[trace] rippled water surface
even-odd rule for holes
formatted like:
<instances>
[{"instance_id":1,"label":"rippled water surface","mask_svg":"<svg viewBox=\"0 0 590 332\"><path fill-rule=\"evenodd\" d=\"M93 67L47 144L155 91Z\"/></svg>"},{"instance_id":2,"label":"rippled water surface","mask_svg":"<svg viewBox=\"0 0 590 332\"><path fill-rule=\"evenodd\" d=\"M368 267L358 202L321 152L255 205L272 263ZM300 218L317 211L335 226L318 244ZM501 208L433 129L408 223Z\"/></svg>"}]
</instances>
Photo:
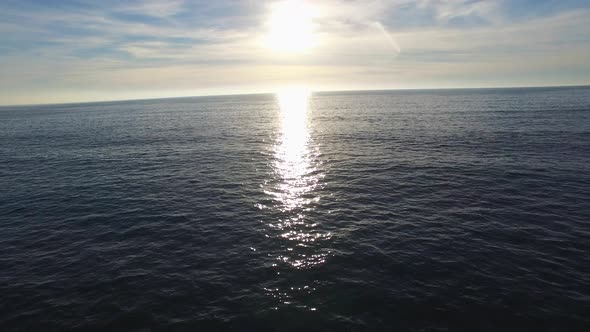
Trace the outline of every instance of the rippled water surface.
<instances>
[{"instance_id":1,"label":"rippled water surface","mask_svg":"<svg viewBox=\"0 0 590 332\"><path fill-rule=\"evenodd\" d=\"M590 88L564 88L316 93L292 90L276 95L229 96L85 104L0 108L0 331L108 330L113 331L195 331L210 330L287 331L312 330L357 331L373 330L558 331L590 331Z\"/></svg>"}]
</instances>

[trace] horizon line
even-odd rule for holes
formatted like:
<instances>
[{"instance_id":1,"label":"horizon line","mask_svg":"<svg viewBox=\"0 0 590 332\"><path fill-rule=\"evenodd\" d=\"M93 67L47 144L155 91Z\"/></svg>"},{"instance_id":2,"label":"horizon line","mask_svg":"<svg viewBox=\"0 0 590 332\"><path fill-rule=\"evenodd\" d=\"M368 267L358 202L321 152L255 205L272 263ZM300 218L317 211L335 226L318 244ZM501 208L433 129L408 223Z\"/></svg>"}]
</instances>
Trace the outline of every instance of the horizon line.
<instances>
[{"instance_id":1,"label":"horizon line","mask_svg":"<svg viewBox=\"0 0 590 332\"><path fill-rule=\"evenodd\" d=\"M212 97L246 96L265 95L269 95L276 94L276 92L261 92L239 93L217 94L190 95L184 96L157 97L151 98L141 98L119 99L92 101L79 101L51 103L16 104L0 104L0 108L17 107L44 106L74 105L81 104L92 104L109 103L126 102L174 99L203 98ZM565 88L590 87L590 84L573 84L571 85L561 85L509 86L490 86L468 87L425 88L394 88L372 89L347 89L325 90L311 90L312 93L327 93L350 92L367 92L390 91L434 91L457 90L473 90L496 89L524 89L547 88Z\"/></svg>"}]
</instances>

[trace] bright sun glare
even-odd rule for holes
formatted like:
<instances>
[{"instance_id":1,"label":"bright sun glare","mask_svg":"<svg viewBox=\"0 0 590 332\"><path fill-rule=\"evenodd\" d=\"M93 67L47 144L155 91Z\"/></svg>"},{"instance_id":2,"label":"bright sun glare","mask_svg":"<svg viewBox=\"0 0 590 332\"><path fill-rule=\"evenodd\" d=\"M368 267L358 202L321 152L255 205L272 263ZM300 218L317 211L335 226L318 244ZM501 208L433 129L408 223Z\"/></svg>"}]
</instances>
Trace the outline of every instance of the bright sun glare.
<instances>
[{"instance_id":1,"label":"bright sun glare","mask_svg":"<svg viewBox=\"0 0 590 332\"><path fill-rule=\"evenodd\" d=\"M313 29L314 8L306 2L302 0L285 0L274 4L272 7L271 17L267 23L269 30L264 42L267 47L277 52L294 53L306 51L313 47L316 42Z\"/></svg>"}]
</instances>

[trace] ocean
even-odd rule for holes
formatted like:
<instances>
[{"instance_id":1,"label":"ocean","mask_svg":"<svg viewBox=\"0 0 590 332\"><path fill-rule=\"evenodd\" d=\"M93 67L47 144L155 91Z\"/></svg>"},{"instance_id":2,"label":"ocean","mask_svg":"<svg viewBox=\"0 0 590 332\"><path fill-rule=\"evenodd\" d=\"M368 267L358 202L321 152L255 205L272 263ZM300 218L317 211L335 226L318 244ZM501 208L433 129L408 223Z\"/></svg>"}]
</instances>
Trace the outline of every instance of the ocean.
<instances>
[{"instance_id":1,"label":"ocean","mask_svg":"<svg viewBox=\"0 0 590 332\"><path fill-rule=\"evenodd\" d=\"M327 92L285 91L278 94L204 97L0 108L0 331L573 331L590 331L590 87L534 88Z\"/></svg>"}]
</instances>

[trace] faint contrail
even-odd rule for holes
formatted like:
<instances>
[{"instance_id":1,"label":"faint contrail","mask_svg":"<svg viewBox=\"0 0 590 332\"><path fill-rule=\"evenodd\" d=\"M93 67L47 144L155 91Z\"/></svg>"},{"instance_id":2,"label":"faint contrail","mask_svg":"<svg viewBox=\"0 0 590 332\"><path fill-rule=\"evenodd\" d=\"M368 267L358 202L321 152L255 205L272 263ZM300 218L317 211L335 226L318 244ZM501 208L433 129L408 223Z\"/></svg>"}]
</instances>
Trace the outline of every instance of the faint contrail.
<instances>
[{"instance_id":1,"label":"faint contrail","mask_svg":"<svg viewBox=\"0 0 590 332\"><path fill-rule=\"evenodd\" d=\"M397 53L396 55L398 55L401 53L401 49L399 45L395 39L387 30L383 24L375 20L374 24L382 33L385 36Z\"/></svg>"}]
</instances>

